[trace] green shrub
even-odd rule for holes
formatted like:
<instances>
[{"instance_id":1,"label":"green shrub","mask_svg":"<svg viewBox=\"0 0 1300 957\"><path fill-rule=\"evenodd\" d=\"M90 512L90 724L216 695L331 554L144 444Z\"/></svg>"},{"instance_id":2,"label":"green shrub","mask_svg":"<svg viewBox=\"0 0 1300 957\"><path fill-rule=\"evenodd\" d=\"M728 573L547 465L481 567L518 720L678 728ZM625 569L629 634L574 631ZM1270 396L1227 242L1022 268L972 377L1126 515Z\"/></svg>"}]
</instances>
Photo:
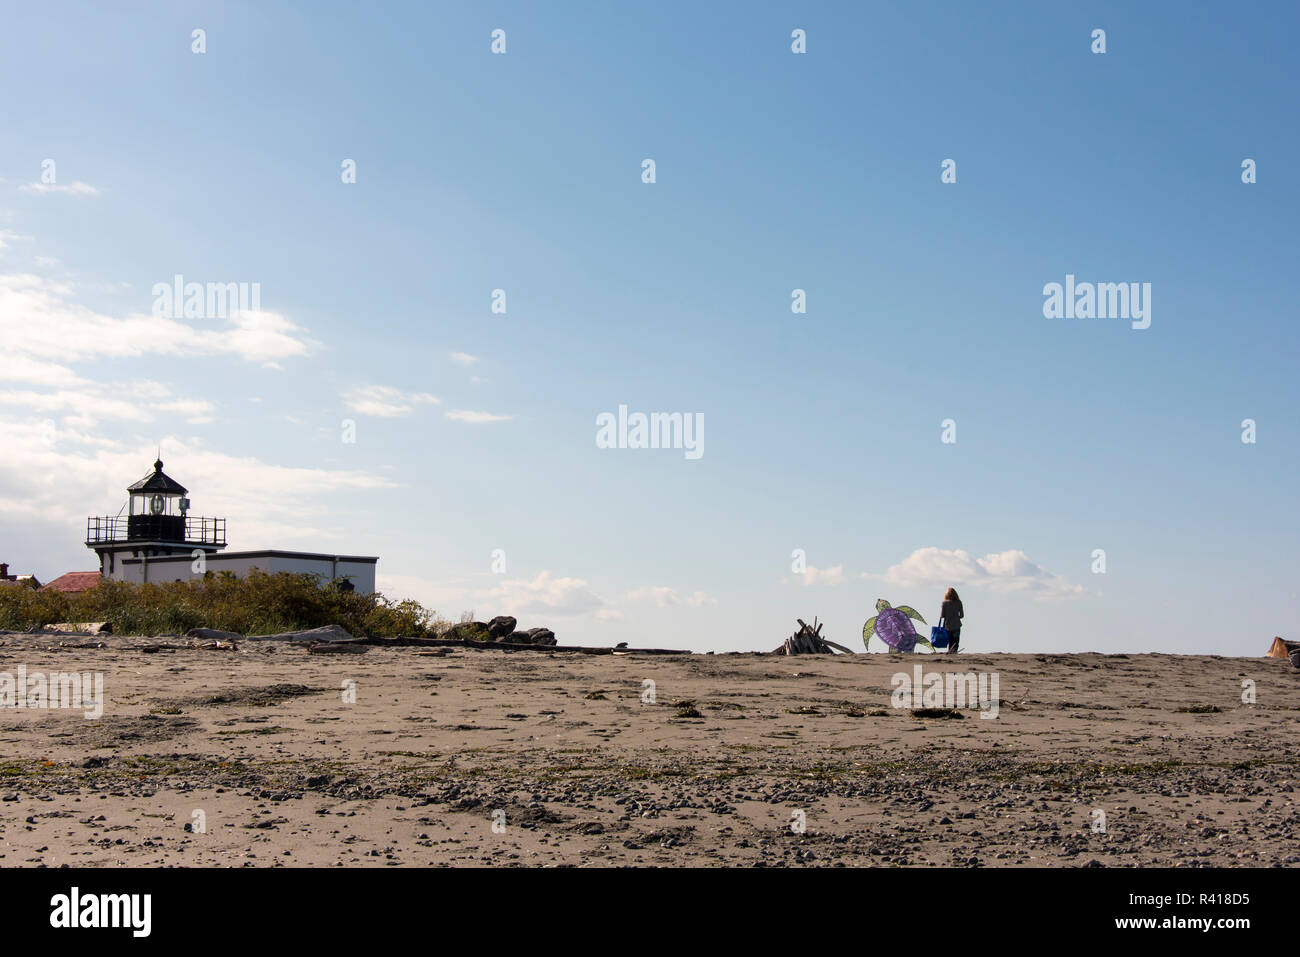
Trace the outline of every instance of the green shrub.
<instances>
[{"instance_id":1,"label":"green shrub","mask_svg":"<svg viewBox=\"0 0 1300 957\"><path fill-rule=\"evenodd\" d=\"M460 622L443 631L441 637L449 639L462 640L471 640L487 642L492 640L487 625L481 622Z\"/></svg>"},{"instance_id":2,"label":"green shrub","mask_svg":"<svg viewBox=\"0 0 1300 957\"><path fill-rule=\"evenodd\" d=\"M357 636L387 637L431 635L437 623L433 612L411 600L393 601L378 593L365 595L322 584L321 577L313 574L267 573L255 569L242 579L229 572L209 573L202 578L182 582L135 584L104 579L93 589L71 595L22 587L0 586L0 629L17 630L64 621L109 621L115 634L148 636L166 633L181 633L198 626L251 634L267 634L336 624Z\"/></svg>"}]
</instances>

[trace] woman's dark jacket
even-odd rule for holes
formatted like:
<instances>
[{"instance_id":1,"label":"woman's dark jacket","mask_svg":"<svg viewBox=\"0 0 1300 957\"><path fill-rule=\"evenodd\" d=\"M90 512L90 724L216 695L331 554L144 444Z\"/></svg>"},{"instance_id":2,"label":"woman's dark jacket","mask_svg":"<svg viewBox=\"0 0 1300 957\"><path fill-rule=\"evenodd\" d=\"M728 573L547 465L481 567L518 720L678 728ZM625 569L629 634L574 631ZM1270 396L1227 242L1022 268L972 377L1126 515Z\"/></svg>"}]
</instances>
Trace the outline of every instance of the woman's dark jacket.
<instances>
[{"instance_id":1,"label":"woman's dark jacket","mask_svg":"<svg viewBox=\"0 0 1300 957\"><path fill-rule=\"evenodd\" d=\"M964 611L960 600L946 600L942 602L941 615L941 622L949 633L960 632Z\"/></svg>"}]
</instances>

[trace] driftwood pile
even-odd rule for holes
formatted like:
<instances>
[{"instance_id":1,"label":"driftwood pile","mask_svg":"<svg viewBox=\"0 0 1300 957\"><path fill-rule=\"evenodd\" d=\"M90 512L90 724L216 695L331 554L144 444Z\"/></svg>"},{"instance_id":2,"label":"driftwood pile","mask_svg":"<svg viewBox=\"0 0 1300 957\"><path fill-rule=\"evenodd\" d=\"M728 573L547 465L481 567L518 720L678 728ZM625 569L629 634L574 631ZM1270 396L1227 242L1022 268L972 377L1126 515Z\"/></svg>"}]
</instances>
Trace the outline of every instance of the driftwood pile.
<instances>
[{"instance_id":1,"label":"driftwood pile","mask_svg":"<svg viewBox=\"0 0 1300 957\"><path fill-rule=\"evenodd\" d=\"M825 623L818 623L815 616L814 626L810 626L801 619L796 619L800 627L793 635L785 640L783 645L774 650L773 654L793 655L804 654L834 654L836 650L846 654L853 654L851 650L828 640L821 635L821 630Z\"/></svg>"},{"instance_id":2,"label":"driftwood pile","mask_svg":"<svg viewBox=\"0 0 1300 957\"><path fill-rule=\"evenodd\" d=\"M1288 658L1293 667L1300 670L1300 642L1294 641L1288 641L1279 637L1275 637L1272 645L1265 657L1282 658Z\"/></svg>"}]
</instances>

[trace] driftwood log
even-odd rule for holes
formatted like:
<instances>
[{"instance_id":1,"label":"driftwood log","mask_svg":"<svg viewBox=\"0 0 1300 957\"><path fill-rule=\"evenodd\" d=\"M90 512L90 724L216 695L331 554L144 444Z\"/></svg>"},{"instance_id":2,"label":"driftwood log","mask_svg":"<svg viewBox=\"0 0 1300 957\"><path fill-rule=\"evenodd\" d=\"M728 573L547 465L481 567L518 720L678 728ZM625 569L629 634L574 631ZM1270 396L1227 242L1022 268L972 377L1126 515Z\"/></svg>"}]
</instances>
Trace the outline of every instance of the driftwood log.
<instances>
[{"instance_id":1,"label":"driftwood log","mask_svg":"<svg viewBox=\"0 0 1300 957\"><path fill-rule=\"evenodd\" d=\"M383 638L382 637L355 639L365 644L381 646L464 647L482 651L498 650L507 651L561 652L597 655L629 654L636 655L691 655L692 651L679 649L621 648L529 644L500 641L485 641L470 639L454 639L409 637Z\"/></svg>"}]
</instances>

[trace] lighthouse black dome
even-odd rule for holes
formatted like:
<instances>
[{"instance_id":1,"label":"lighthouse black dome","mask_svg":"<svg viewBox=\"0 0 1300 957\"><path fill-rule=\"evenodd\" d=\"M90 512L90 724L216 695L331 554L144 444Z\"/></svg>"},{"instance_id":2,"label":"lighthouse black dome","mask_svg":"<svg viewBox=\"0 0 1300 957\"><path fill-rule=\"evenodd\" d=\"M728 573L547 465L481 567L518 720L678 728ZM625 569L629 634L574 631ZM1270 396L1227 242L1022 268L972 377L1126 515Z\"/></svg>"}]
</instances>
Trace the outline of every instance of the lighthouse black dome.
<instances>
[{"instance_id":1,"label":"lighthouse black dome","mask_svg":"<svg viewBox=\"0 0 1300 957\"><path fill-rule=\"evenodd\" d=\"M128 487L128 492L154 492L183 494L187 493L187 489L161 471L164 463L159 459L154 464L154 471Z\"/></svg>"}]
</instances>

